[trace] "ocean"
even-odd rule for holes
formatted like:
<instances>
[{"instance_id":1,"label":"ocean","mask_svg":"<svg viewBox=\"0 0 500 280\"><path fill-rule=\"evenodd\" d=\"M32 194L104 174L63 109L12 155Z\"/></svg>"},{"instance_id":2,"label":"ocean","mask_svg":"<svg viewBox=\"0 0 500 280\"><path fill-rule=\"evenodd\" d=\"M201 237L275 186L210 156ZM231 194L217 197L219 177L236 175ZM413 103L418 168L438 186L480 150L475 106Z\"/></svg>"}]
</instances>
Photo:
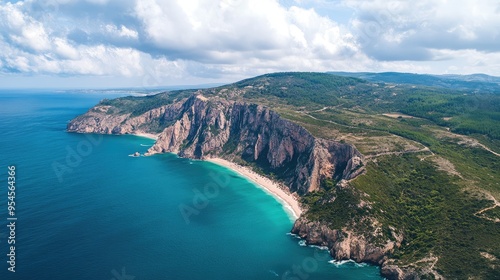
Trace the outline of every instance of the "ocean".
<instances>
[{"instance_id":1,"label":"ocean","mask_svg":"<svg viewBox=\"0 0 500 280\"><path fill-rule=\"evenodd\" d=\"M326 251L316 247L306 246L297 238L289 234L293 223L283 206L270 195L233 171L211 163L180 158L172 154L157 155L149 157L130 157L135 152L145 152L154 140L133 136L91 135L68 133L64 130L68 121L82 113L102 99L126 95L127 92L83 91L1 90L0 98L0 279L54 280L105 279L109 280L174 279L381 279L377 267L349 262L334 264ZM9 167L16 170L9 175Z\"/></svg>"}]
</instances>

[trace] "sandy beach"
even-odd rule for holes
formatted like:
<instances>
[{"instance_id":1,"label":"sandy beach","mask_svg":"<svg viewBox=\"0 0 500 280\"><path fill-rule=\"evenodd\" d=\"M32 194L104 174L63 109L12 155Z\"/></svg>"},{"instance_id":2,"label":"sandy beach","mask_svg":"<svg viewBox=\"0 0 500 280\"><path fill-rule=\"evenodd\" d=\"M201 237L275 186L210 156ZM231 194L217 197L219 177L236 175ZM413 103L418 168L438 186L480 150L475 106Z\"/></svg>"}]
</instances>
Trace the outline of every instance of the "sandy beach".
<instances>
[{"instance_id":1,"label":"sandy beach","mask_svg":"<svg viewBox=\"0 0 500 280\"><path fill-rule=\"evenodd\" d=\"M150 139L157 140L158 138L158 134L153 134L141 132L136 133L132 134L133 135L141 137L149 138Z\"/></svg>"},{"instance_id":2,"label":"sandy beach","mask_svg":"<svg viewBox=\"0 0 500 280\"><path fill-rule=\"evenodd\" d=\"M228 168L229 168L252 181L262 188L267 192L275 197L279 202L283 204L288 211L287 212L293 216L294 220L298 218L302 212L302 210L296 198L291 194L280 188L278 184L267 178L256 173L250 169L220 158L210 158L205 160Z\"/></svg>"}]
</instances>

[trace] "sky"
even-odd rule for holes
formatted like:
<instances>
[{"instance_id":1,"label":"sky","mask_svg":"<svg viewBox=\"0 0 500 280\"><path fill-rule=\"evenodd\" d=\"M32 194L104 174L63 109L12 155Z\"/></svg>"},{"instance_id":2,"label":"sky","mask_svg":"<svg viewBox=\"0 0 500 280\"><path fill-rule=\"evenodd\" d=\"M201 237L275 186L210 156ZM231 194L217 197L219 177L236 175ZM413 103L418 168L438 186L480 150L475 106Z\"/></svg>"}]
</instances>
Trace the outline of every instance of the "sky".
<instances>
[{"instance_id":1,"label":"sky","mask_svg":"<svg viewBox=\"0 0 500 280\"><path fill-rule=\"evenodd\" d=\"M500 0L420 0L416 1L372 0L173 0L38 0L8 1L0 0L0 88L33 88L60 87L83 88L128 87L153 87L218 83L227 83L271 72L300 71L400 72L442 74L462 74L483 73L500 77Z\"/></svg>"}]
</instances>

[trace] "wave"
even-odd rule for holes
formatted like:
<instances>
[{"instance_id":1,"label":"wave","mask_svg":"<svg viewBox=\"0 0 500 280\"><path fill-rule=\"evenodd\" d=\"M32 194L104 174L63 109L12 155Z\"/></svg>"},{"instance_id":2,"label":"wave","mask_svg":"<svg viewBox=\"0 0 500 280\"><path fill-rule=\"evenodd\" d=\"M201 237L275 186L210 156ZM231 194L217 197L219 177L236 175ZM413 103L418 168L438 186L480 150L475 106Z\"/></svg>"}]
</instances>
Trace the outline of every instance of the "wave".
<instances>
[{"instance_id":1,"label":"wave","mask_svg":"<svg viewBox=\"0 0 500 280\"><path fill-rule=\"evenodd\" d=\"M326 246L311 245L308 246L315 248L316 248L320 250L328 250L330 249Z\"/></svg>"},{"instance_id":2,"label":"wave","mask_svg":"<svg viewBox=\"0 0 500 280\"><path fill-rule=\"evenodd\" d=\"M299 218L296 214L292 207L285 201L284 200L280 198L283 202L284 203L282 203L285 210L286 211L290 213L294 218L293 220L295 221L295 220ZM290 218L292 218L291 216Z\"/></svg>"},{"instance_id":3,"label":"wave","mask_svg":"<svg viewBox=\"0 0 500 280\"><path fill-rule=\"evenodd\" d=\"M320 250L326 250L328 251L330 249L326 246L310 245L307 244L306 240L302 239L301 238L299 235L288 232L285 234L288 235L301 240L298 242L299 246L306 246L319 249Z\"/></svg>"},{"instance_id":4,"label":"wave","mask_svg":"<svg viewBox=\"0 0 500 280\"><path fill-rule=\"evenodd\" d=\"M140 145L141 146L146 147L150 147L153 145L141 144Z\"/></svg>"},{"instance_id":5,"label":"wave","mask_svg":"<svg viewBox=\"0 0 500 280\"><path fill-rule=\"evenodd\" d=\"M338 268L339 267L343 266L350 263L354 263L354 261L352 260L343 260L339 261L335 260L332 260L327 262L330 263L334 265L334 266Z\"/></svg>"},{"instance_id":6,"label":"wave","mask_svg":"<svg viewBox=\"0 0 500 280\"><path fill-rule=\"evenodd\" d=\"M366 263L357 263L353 260L343 260L339 261L335 260L328 261L328 263L330 263L334 265L334 266L338 268L343 267L351 267L360 268L368 266L368 264Z\"/></svg>"}]
</instances>

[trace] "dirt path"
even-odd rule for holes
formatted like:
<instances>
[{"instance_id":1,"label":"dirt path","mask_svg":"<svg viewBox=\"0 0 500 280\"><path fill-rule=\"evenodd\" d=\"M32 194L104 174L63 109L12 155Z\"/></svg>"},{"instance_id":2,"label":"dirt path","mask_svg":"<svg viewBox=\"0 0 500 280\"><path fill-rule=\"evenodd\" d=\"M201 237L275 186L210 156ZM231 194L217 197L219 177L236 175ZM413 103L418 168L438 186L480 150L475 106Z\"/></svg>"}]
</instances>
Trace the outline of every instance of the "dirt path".
<instances>
[{"instance_id":1,"label":"dirt path","mask_svg":"<svg viewBox=\"0 0 500 280\"><path fill-rule=\"evenodd\" d=\"M493 202L493 205L480 210L474 214L475 216L491 221L496 223L500 223L500 219L498 218L491 218L481 214L485 213L487 211L494 209L497 207L500 207L500 203L494 196L490 194L485 192L485 195L487 195L489 199Z\"/></svg>"},{"instance_id":2,"label":"dirt path","mask_svg":"<svg viewBox=\"0 0 500 280\"><path fill-rule=\"evenodd\" d=\"M335 107L331 107L327 106L328 107L323 107L322 109L314 110L315 111L304 112L307 114L315 112L321 112L325 110L330 108L334 108Z\"/></svg>"},{"instance_id":3,"label":"dirt path","mask_svg":"<svg viewBox=\"0 0 500 280\"><path fill-rule=\"evenodd\" d=\"M329 120L319 119L311 115L307 112L301 112L297 111L297 113L300 113L305 115L315 120L322 121L334 124L340 126L353 129L360 129L368 131L376 132L380 132L382 131L374 129L366 128L362 128L354 126L342 124ZM401 136L395 135L388 132L387 132L388 134L393 135L398 137L402 137ZM322 110L324 109L319 109Z\"/></svg>"},{"instance_id":4,"label":"dirt path","mask_svg":"<svg viewBox=\"0 0 500 280\"><path fill-rule=\"evenodd\" d=\"M434 275L435 279L440 280L444 280L444 276L443 278L435 269L435 266L439 260L439 258L438 257L434 257L434 260L430 268L431 271L430 272Z\"/></svg>"},{"instance_id":5,"label":"dirt path","mask_svg":"<svg viewBox=\"0 0 500 280\"><path fill-rule=\"evenodd\" d=\"M425 148L418 150L403 151L397 152L386 152L374 155L366 156L367 159L384 155L388 155L393 154L398 155L408 153L415 153L429 151L433 156L434 154L430 149L430 148L419 142L394 134L390 133L391 132L383 131L395 137L399 137L419 144ZM307 112L298 112L296 113L301 113L315 120L322 121L334 124L340 126L353 129L360 129L373 132L381 132L381 130L372 129L368 128L362 128L354 126L346 125L342 124L329 120L319 119L311 115ZM325 110L330 107L323 107L325 108L319 110Z\"/></svg>"},{"instance_id":6,"label":"dirt path","mask_svg":"<svg viewBox=\"0 0 500 280\"><path fill-rule=\"evenodd\" d=\"M484 149L495 155L500 157L500 154L498 153L497 153L489 148L483 144L478 142L478 144L477 145L482 147Z\"/></svg>"},{"instance_id":7,"label":"dirt path","mask_svg":"<svg viewBox=\"0 0 500 280\"><path fill-rule=\"evenodd\" d=\"M325 107L323 108L315 111L307 112L298 112L296 113L301 113L315 120L328 122L333 124L349 128L356 129L361 129L374 132L381 132L381 130L372 129L366 128L361 128L354 126L346 125L335 122L329 120L319 119L309 114L310 113L323 111L332 107ZM464 135L454 133L450 132L447 132L447 134L452 135L456 138L460 138L465 140L469 142L474 146L478 146L491 153L495 155L500 157L500 154L492 150L477 140L473 138L468 137ZM435 154L426 146L419 142L416 143L418 143L425 147L422 151L429 151L431 154L431 156ZM389 132L386 132L394 136L396 136L401 137L401 136L393 134ZM404 139L415 141L407 138Z\"/></svg>"},{"instance_id":8,"label":"dirt path","mask_svg":"<svg viewBox=\"0 0 500 280\"><path fill-rule=\"evenodd\" d=\"M434 278L438 280L444 280L445 278L438 273L435 269L435 266L439 260L439 258L434 256L431 253L430 257L424 258L415 262L405 266L405 267L410 266L416 267L418 263L428 263L432 262L430 266L429 267L424 269L425 272L433 274Z\"/></svg>"},{"instance_id":9,"label":"dirt path","mask_svg":"<svg viewBox=\"0 0 500 280\"><path fill-rule=\"evenodd\" d=\"M485 150L495 155L500 157L500 154L492 150L484 144L480 143L477 139L469 137L468 136L455 133L448 131L444 131L436 129L431 130L435 133L438 138L443 137L449 137L457 139L460 139L459 144L461 144L472 147L480 147Z\"/></svg>"},{"instance_id":10,"label":"dirt path","mask_svg":"<svg viewBox=\"0 0 500 280\"><path fill-rule=\"evenodd\" d=\"M424 147L424 148L417 150L409 150L394 152L384 152L373 155L369 155L364 157L367 159L375 158L377 157L387 155L399 155L411 153L428 152L429 152L432 154L428 156L431 156L435 154L427 147Z\"/></svg>"}]
</instances>

